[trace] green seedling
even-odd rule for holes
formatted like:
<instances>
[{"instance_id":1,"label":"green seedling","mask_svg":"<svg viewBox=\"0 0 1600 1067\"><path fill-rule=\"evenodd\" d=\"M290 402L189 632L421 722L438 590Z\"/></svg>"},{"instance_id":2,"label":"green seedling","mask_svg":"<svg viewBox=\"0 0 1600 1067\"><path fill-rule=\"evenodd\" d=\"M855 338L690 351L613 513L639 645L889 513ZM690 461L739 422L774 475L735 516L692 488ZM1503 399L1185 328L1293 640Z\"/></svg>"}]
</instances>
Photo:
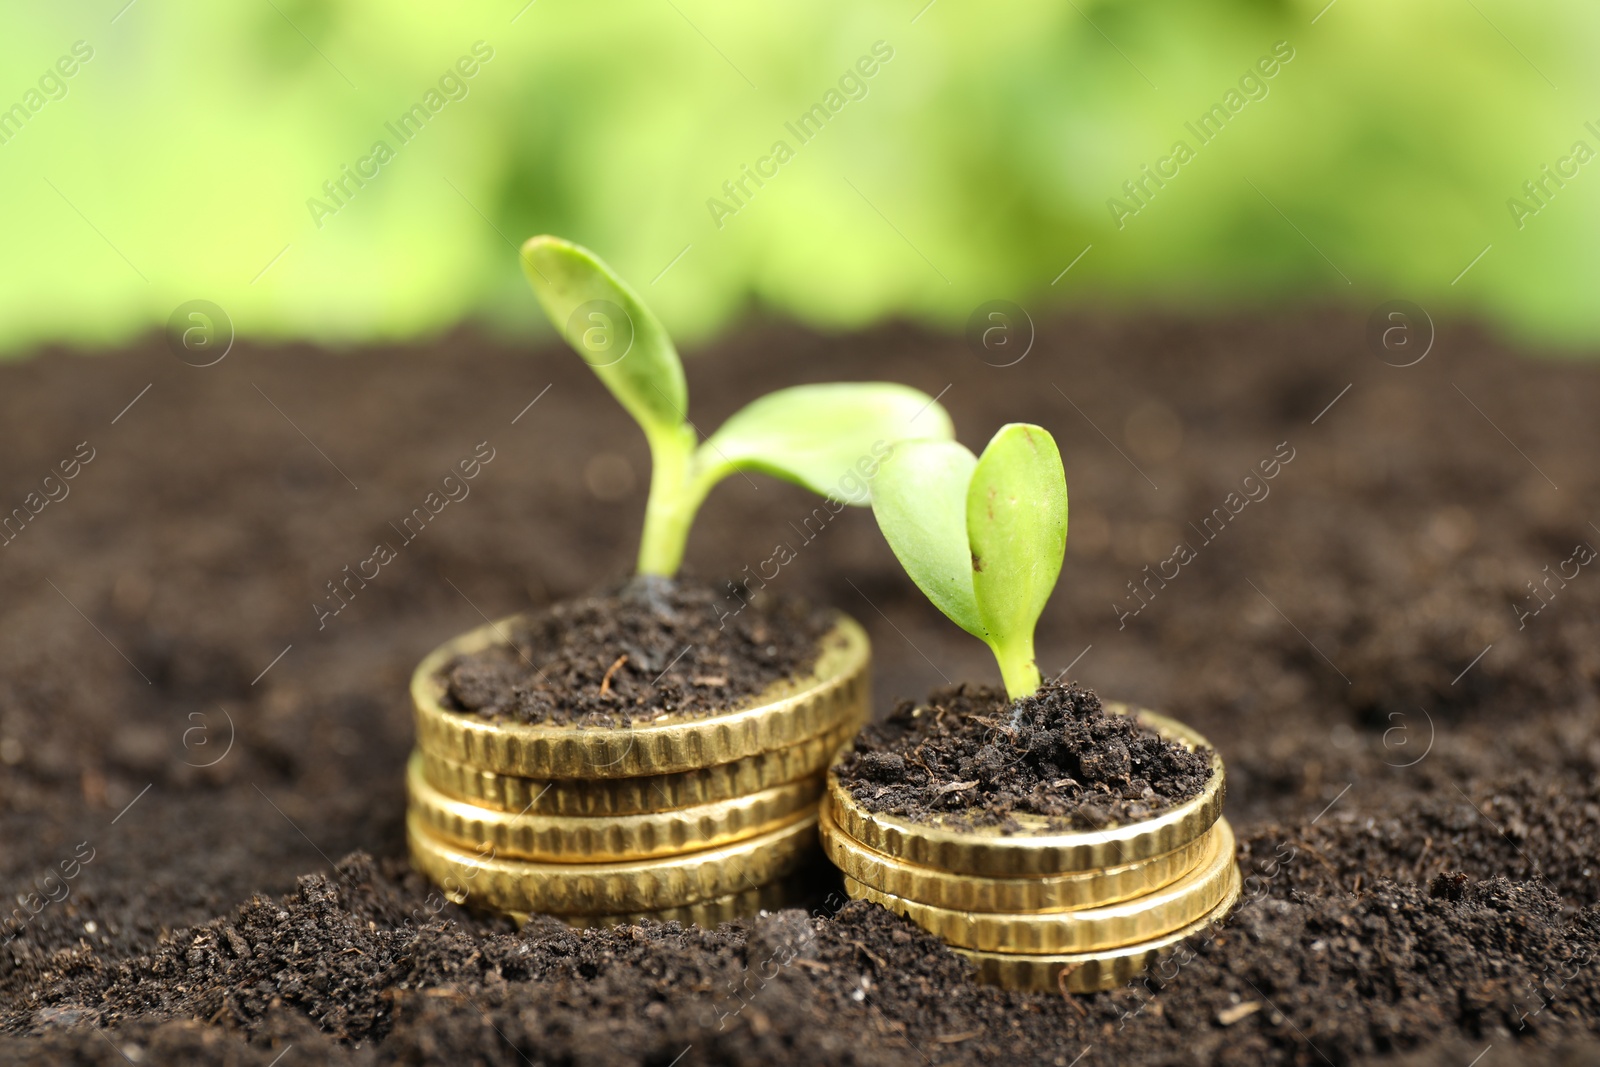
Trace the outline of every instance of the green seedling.
<instances>
[{"instance_id":1,"label":"green seedling","mask_svg":"<svg viewBox=\"0 0 1600 1067\"><path fill-rule=\"evenodd\" d=\"M955 441L906 441L896 443L871 480L871 504L881 531L912 580L949 619L986 643L996 657L1009 698L1015 700L1034 693L1042 681L1034 654L1034 630L1062 567L1068 524L1068 490L1059 451L1050 433L1035 424L1007 424L992 439L979 457Z\"/></svg>"},{"instance_id":2,"label":"green seedling","mask_svg":"<svg viewBox=\"0 0 1600 1067\"><path fill-rule=\"evenodd\" d=\"M800 386L775 391L745 406L703 441L688 417L688 392L682 364L665 329L635 293L589 250L554 237L536 236L521 249L521 263L538 300L551 321L642 428L651 451L652 473L637 567L640 574L670 577L679 569L692 520L712 487L736 471L759 471L863 507L870 501L860 478L864 459L873 467L885 443L903 439L949 440L954 434L949 416L934 399L913 388L891 383L836 383Z\"/></svg>"}]
</instances>

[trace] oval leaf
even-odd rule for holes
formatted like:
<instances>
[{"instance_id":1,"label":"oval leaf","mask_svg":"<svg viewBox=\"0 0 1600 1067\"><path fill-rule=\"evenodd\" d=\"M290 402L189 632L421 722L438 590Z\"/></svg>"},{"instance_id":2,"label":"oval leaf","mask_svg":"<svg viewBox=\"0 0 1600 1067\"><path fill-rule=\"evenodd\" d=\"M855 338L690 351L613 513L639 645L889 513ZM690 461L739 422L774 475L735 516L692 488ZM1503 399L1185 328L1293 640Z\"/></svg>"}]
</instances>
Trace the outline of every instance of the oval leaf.
<instances>
[{"instance_id":1,"label":"oval leaf","mask_svg":"<svg viewBox=\"0 0 1600 1067\"><path fill-rule=\"evenodd\" d=\"M1067 486L1059 451L1049 432L1031 424L1008 424L994 436L978 461L970 483L965 507L973 585L978 614L992 647L1031 650L1034 628L1058 578L1063 561L1068 522Z\"/></svg>"},{"instance_id":2,"label":"oval leaf","mask_svg":"<svg viewBox=\"0 0 1600 1067\"><path fill-rule=\"evenodd\" d=\"M734 414L700 446L697 456L698 477L706 487L738 469L759 470L852 505L869 504L868 479L891 444L900 440L948 440L954 435L951 421L944 409L922 391L892 383L829 383L786 388L761 397Z\"/></svg>"},{"instance_id":3,"label":"oval leaf","mask_svg":"<svg viewBox=\"0 0 1600 1067\"><path fill-rule=\"evenodd\" d=\"M521 264L541 306L556 328L650 436L671 432L687 421L687 390L682 364L666 331L642 301L599 258L585 248L549 235L530 238L521 249Z\"/></svg>"},{"instance_id":4,"label":"oval leaf","mask_svg":"<svg viewBox=\"0 0 1600 1067\"><path fill-rule=\"evenodd\" d=\"M897 442L889 456L883 460L871 482L871 502L875 518L890 547L914 583L947 616L974 636L985 637L975 599L965 511L969 485L978 461L969 449L953 441Z\"/></svg>"}]
</instances>

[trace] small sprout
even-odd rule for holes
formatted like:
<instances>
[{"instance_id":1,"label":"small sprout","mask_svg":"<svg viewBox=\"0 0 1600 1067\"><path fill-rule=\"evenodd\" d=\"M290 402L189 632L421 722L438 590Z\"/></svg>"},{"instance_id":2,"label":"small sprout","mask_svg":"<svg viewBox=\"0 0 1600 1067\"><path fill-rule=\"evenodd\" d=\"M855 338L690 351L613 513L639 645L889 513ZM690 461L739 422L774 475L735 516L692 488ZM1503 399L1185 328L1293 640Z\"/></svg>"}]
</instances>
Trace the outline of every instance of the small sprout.
<instances>
[{"instance_id":1,"label":"small sprout","mask_svg":"<svg viewBox=\"0 0 1600 1067\"><path fill-rule=\"evenodd\" d=\"M1009 698L1015 700L1036 692L1042 679L1034 655L1034 629L1062 567L1068 524L1067 486L1059 451L1049 432L1030 424L1007 424L992 438L980 458L955 441L904 441L896 444L871 481L871 504L881 531L912 580L951 621L987 643L997 659Z\"/></svg>"},{"instance_id":2,"label":"small sprout","mask_svg":"<svg viewBox=\"0 0 1600 1067\"><path fill-rule=\"evenodd\" d=\"M526 241L520 254L524 271L546 315L644 431L651 453L653 470L638 561L639 574L672 577L680 566L690 526L704 498L718 482L739 470L760 471L850 504L867 505L864 491L849 499L849 480L869 473L887 442L906 439L950 440L954 430L945 409L921 391L893 383L834 383L789 387L761 397L740 410L703 442L687 417L688 395L683 367L666 330L633 291L590 251L556 237L539 236Z\"/></svg>"}]
</instances>

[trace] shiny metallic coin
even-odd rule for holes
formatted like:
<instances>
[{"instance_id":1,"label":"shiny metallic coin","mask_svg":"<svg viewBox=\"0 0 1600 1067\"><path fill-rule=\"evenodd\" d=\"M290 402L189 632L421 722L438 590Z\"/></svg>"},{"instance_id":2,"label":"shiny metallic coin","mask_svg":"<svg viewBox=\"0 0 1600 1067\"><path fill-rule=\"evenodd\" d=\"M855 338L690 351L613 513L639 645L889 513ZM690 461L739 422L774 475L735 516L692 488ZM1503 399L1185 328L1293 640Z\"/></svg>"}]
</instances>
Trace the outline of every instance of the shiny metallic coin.
<instances>
[{"instance_id":1,"label":"shiny metallic coin","mask_svg":"<svg viewBox=\"0 0 1600 1067\"><path fill-rule=\"evenodd\" d=\"M1224 769L1220 756L1211 748L1212 774L1200 794L1152 818L1098 830L1060 831L1048 817L1023 814L1011 817L1015 826L973 826L954 816L942 816L926 822L868 811L830 772L828 790L833 822L841 832L872 851L909 863L953 873L999 878L1091 872L1148 860L1180 849L1204 835L1220 817L1225 792ZM1205 738L1181 723L1149 711L1108 704L1106 709L1135 715L1141 723L1192 749L1211 749Z\"/></svg>"},{"instance_id":2,"label":"shiny metallic coin","mask_svg":"<svg viewBox=\"0 0 1600 1067\"><path fill-rule=\"evenodd\" d=\"M785 826L735 843L684 855L620 863L541 863L498 856L492 847L464 848L438 838L415 811L407 817L407 838L413 866L439 885L453 902L502 912L541 913L563 916L601 915L653 911L702 903L772 882L791 873L816 854L816 813L803 811Z\"/></svg>"},{"instance_id":3,"label":"shiny metallic coin","mask_svg":"<svg viewBox=\"0 0 1600 1067\"><path fill-rule=\"evenodd\" d=\"M410 810L434 836L467 849L491 848L500 857L554 863L616 863L689 853L738 841L778 828L817 808L822 788L821 775L732 799L664 812L616 816L560 816L504 812L480 807L445 796L424 779L420 754L414 754L408 768L407 782Z\"/></svg>"},{"instance_id":4,"label":"shiny metallic coin","mask_svg":"<svg viewBox=\"0 0 1600 1067\"><path fill-rule=\"evenodd\" d=\"M976 964L979 980L1017 990L1078 993L1093 993L1117 988L1140 976L1154 960L1184 940L1199 935L1227 916L1240 897L1240 880L1236 864L1228 886L1219 904L1208 914L1185 927L1147 941L1099 952L1052 955L1023 955L952 948ZM1181 950L1157 965L1159 975L1170 980L1186 961Z\"/></svg>"},{"instance_id":5,"label":"shiny metallic coin","mask_svg":"<svg viewBox=\"0 0 1600 1067\"><path fill-rule=\"evenodd\" d=\"M870 900L904 916L956 947L1018 955L1049 955L1092 952L1145 942L1185 927L1213 911L1239 879L1234 856L1234 836L1227 820L1219 820L1206 836L1206 851L1196 868L1165 887L1139 897L1097 907L1066 911L989 913L935 907L875 890L847 876L844 885L851 898Z\"/></svg>"},{"instance_id":6,"label":"shiny metallic coin","mask_svg":"<svg viewBox=\"0 0 1600 1067\"><path fill-rule=\"evenodd\" d=\"M820 642L817 661L809 674L776 684L746 705L720 714L688 718L666 714L654 720L617 728L499 722L446 709L441 703L445 687L443 671L456 657L500 643L516 624L514 619L481 627L445 643L425 657L414 672L411 687L419 746L428 754L496 774L539 779L624 778L694 771L793 746L865 721L868 714L870 647L866 634L854 621L842 615Z\"/></svg>"},{"instance_id":7,"label":"shiny metallic coin","mask_svg":"<svg viewBox=\"0 0 1600 1067\"><path fill-rule=\"evenodd\" d=\"M423 779L447 796L479 807L537 815L582 816L634 815L673 810L735 798L819 775L857 731L855 721L845 728L792 745L730 762L673 774L618 778L574 779L537 779L497 774L422 752Z\"/></svg>"},{"instance_id":8,"label":"shiny metallic coin","mask_svg":"<svg viewBox=\"0 0 1600 1067\"><path fill-rule=\"evenodd\" d=\"M1098 871L1008 878L994 878L951 873L902 861L874 852L838 830L824 804L819 827L825 853L844 874L870 888L924 904L962 911L985 912L1043 912L1094 907L1145 895L1172 883L1195 867L1207 850L1208 840L1204 836L1176 850L1146 860Z\"/></svg>"}]
</instances>

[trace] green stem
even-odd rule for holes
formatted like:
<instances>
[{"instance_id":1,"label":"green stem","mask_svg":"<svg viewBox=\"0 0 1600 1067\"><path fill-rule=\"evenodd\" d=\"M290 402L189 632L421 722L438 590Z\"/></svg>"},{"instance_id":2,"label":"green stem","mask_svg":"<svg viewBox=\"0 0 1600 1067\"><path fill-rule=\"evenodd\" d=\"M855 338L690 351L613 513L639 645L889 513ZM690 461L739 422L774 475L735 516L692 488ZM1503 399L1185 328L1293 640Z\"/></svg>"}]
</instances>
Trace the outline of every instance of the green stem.
<instances>
[{"instance_id":1,"label":"green stem","mask_svg":"<svg viewBox=\"0 0 1600 1067\"><path fill-rule=\"evenodd\" d=\"M681 565L689 530L705 493L692 480L692 461L696 442L693 428L685 424L664 433L649 435L652 460L651 483L637 565L639 574L672 578Z\"/></svg>"},{"instance_id":2,"label":"green stem","mask_svg":"<svg viewBox=\"0 0 1600 1067\"><path fill-rule=\"evenodd\" d=\"M1017 640L1007 646L991 645L1002 675L1008 698L1013 701L1032 695L1039 689L1042 678L1035 659L1033 636L1030 632L1025 638Z\"/></svg>"}]
</instances>

